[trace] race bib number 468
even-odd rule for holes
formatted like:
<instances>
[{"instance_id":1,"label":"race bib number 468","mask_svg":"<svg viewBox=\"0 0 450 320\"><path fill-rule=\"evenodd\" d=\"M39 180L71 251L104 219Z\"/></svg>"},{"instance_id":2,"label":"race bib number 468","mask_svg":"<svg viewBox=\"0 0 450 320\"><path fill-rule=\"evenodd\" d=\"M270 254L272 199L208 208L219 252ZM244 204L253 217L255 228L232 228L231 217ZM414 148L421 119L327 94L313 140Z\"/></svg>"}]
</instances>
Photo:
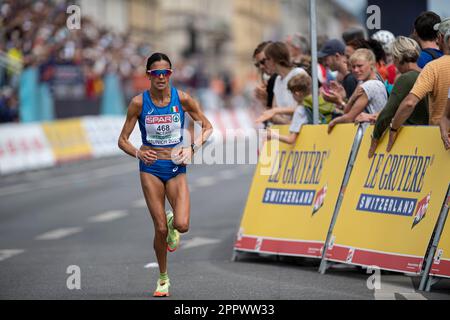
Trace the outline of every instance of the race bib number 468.
<instances>
[{"instance_id":1,"label":"race bib number 468","mask_svg":"<svg viewBox=\"0 0 450 320\"><path fill-rule=\"evenodd\" d=\"M145 124L147 135L147 142L152 144L161 146L175 144L179 143L181 139L181 125L180 116L178 112L173 114L159 115L147 115L145 118Z\"/></svg>"}]
</instances>

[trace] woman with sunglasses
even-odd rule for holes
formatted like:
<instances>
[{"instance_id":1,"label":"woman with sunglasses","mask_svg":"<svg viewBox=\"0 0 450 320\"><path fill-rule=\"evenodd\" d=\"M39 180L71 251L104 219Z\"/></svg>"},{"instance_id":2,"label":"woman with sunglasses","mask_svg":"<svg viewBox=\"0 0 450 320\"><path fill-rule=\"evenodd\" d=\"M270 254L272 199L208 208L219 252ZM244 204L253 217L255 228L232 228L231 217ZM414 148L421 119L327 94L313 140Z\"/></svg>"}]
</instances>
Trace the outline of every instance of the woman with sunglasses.
<instances>
[{"instance_id":1,"label":"woman with sunglasses","mask_svg":"<svg viewBox=\"0 0 450 320\"><path fill-rule=\"evenodd\" d=\"M190 207L189 191L186 176L186 167L195 151L205 142L212 132L212 125L205 116L196 100L183 92L170 85L169 80L173 71L171 62L165 54L155 53L148 59L146 68L151 84L150 89L133 98L128 108L126 120L119 138L118 145L127 154L139 159L140 177L142 189L154 224L155 233L154 240L154 248L159 266L160 274L154 296L162 297L169 296L169 289L170 283L167 271L167 251L173 252L177 249L179 242L179 233L186 233L189 227ZM191 118L202 126L202 132L191 145L186 146L183 142L183 133L187 141L191 142L189 133L184 128L185 111L189 114ZM129 142L129 138L135 126L138 121L142 139L142 146L138 150ZM165 199L166 195L173 211L165 211Z\"/></svg>"}]
</instances>

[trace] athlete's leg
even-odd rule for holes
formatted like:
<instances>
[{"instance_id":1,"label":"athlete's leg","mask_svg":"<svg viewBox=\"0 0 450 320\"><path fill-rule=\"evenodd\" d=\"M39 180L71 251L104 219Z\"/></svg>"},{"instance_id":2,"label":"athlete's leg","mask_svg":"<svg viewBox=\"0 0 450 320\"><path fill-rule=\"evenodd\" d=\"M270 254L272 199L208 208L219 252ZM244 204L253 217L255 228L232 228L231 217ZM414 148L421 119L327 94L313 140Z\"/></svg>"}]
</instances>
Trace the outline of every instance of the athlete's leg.
<instances>
[{"instance_id":1,"label":"athlete's leg","mask_svg":"<svg viewBox=\"0 0 450 320\"><path fill-rule=\"evenodd\" d=\"M154 241L154 248L159 266L160 273L165 273L167 270L167 244L166 240L168 231L165 210L165 188L164 184L160 179L153 175L148 173L140 172L141 183L147 205L153 220L155 232Z\"/></svg>"},{"instance_id":2,"label":"athlete's leg","mask_svg":"<svg viewBox=\"0 0 450 320\"><path fill-rule=\"evenodd\" d=\"M187 232L189 228L190 208L190 198L186 174L182 173L170 179L166 183L166 194L169 201L174 211L174 220L173 227L181 233Z\"/></svg>"}]
</instances>

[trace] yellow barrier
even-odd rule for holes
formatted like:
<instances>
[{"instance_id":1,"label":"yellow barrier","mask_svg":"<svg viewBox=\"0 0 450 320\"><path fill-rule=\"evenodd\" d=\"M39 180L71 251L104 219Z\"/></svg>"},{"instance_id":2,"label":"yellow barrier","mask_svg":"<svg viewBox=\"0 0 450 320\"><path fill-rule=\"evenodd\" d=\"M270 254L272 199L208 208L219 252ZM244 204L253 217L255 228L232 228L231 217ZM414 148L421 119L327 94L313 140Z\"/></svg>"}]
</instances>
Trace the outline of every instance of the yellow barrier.
<instances>
[{"instance_id":1,"label":"yellow barrier","mask_svg":"<svg viewBox=\"0 0 450 320\"><path fill-rule=\"evenodd\" d=\"M326 253L326 260L365 266L375 266L387 270L415 273L420 273L429 242L440 212L450 179L450 153L444 150L437 127L405 127L399 133L396 143L390 153L386 153L387 135L383 138L373 158L369 159L367 155L370 144L370 137L373 127L369 127L364 135L349 182Z\"/></svg>"},{"instance_id":2,"label":"yellow barrier","mask_svg":"<svg viewBox=\"0 0 450 320\"><path fill-rule=\"evenodd\" d=\"M70 161L82 158L89 158L92 154L91 146L87 138L80 119L69 119L67 120L60 120L53 122L43 123L42 127L52 147L56 162L63 162Z\"/></svg>"},{"instance_id":3,"label":"yellow barrier","mask_svg":"<svg viewBox=\"0 0 450 320\"><path fill-rule=\"evenodd\" d=\"M268 144L264 145L262 155L267 154L269 162L261 156L255 173L235 245L235 250L320 258L330 222L336 203L352 146L357 127L351 124L337 126L329 136L326 125L307 125L302 128L295 146L290 146L281 142L279 150L268 150ZM281 126L281 133L288 133L288 126ZM263 169L267 169L268 175L262 175ZM262 163L269 163L268 167Z\"/></svg>"},{"instance_id":4,"label":"yellow barrier","mask_svg":"<svg viewBox=\"0 0 450 320\"><path fill-rule=\"evenodd\" d=\"M436 252L430 272L430 275L435 276L450 278L450 219L447 215L447 219L438 244ZM450 195L446 200L447 211L450 204Z\"/></svg>"}]
</instances>

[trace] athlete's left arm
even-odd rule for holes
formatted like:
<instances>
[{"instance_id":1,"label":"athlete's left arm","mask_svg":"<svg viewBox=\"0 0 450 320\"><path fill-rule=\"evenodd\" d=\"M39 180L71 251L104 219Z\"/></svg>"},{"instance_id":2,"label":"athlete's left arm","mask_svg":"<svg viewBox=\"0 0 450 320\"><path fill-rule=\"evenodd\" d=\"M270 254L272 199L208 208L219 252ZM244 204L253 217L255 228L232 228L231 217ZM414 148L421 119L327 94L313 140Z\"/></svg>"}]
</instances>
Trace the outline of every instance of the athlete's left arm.
<instances>
[{"instance_id":1,"label":"athlete's left arm","mask_svg":"<svg viewBox=\"0 0 450 320\"><path fill-rule=\"evenodd\" d=\"M202 145L209 137L213 133L213 128L210 122L205 115L202 110L198 102L194 99L188 94L182 91L178 91L179 96L180 100L183 110L189 114L193 120L201 125L202 129L202 133L198 137L194 137L194 144L198 147Z\"/></svg>"}]
</instances>

